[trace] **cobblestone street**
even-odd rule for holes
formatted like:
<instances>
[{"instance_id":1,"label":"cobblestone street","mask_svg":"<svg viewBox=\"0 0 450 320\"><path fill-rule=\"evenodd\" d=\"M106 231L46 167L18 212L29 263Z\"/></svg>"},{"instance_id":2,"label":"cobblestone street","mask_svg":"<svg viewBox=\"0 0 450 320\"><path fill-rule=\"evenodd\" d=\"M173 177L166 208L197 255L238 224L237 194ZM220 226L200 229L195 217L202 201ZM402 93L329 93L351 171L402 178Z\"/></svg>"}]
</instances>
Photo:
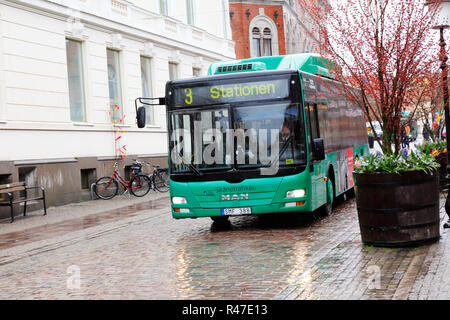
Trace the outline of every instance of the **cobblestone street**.
<instances>
[{"instance_id":1,"label":"cobblestone street","mask_svg":"<svg viewBox=\"0 0 450 320\"><path fill-rule=\"evenodd\" d=\"M209 219L173 220L170 213L168 196L151 195L141 199L120 198L112 202L100 200L51 209L46 217L37 212L12 224L5 220L0 223L0 299L450 299L450 239L448 230L441 229L441 241L415 248L388 249L363 246L361 242L354 198L337 205L332 216L324 218L297 215L259 218L253 216L232 218L229 225L216 225ZM79 274L80 280L79 287L73 285L73 278ZM442 222L446 218L442 212Z\"/></svg>"}]
</instances>

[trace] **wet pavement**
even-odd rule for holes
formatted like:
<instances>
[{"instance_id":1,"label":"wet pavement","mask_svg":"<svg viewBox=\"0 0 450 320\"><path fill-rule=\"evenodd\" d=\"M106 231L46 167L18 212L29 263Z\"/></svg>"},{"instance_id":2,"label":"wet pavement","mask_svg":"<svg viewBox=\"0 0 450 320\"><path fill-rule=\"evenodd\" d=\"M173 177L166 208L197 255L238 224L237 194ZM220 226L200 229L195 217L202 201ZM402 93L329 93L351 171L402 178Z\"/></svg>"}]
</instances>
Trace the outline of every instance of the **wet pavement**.
<instances>
[{"instance_id":1,"label":"wet pavement","mask_svg":"<svg viewBox=\"0 0 450 320\"><path fill-rule=\"evenodd\" d=\"M441 241L415 248L399 248L395 249L368 247L361 244L355 200L351 199L338 204L332 216L323 218L313 215L252 216L231 218L229 224L217 224L206 218L198 219L175 220L171 218L168 197L143 199L130 205L126 199L115 202L115 207L103 211L89 212L91 206L100 206L98 201L78 205L83 215L53 222L40 226L34 220L31 227L19 228L0 222L0 299L450 299L450 265L449 230L441 229ZM46 218L37 215L29 218L41 221ZM56 217L59 212L57 207L50 215ZM442 223L445 217L442 211Z\"/></svg>"},{"instance_id":2,"label":"wet pavement","mask_svg":"<svg viewBox=\"0 0 450 320\"><path fill-rule=\"evenodd\" d=\"M163 198L164 199L150 200L145 202L122 207L104 212L90 214L81 218L65 220L65 221L42 226L29 228L25 231L18 231L0 234L0 250L11 248L15 246L22 245L32 242L51 238L66 234L68 232L73 232L81 230L135 216L144 210L165 208L167 205L167 198Z\"/></svg>"}]
</instances>

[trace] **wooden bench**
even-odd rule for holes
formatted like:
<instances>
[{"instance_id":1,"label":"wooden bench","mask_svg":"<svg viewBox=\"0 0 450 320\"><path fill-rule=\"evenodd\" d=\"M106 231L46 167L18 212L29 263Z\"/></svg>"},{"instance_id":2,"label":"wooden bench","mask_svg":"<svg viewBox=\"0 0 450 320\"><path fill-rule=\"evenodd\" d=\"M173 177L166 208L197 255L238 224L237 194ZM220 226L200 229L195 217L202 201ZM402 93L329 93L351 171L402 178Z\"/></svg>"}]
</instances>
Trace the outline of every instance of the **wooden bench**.
<instances>
[{"instance_id":1,"label":"wooden bench","mask_svg":"<svg viewBox=\"0 0 450 320\"><path fill-rule=\"evenodd\" d=\"M44 217L47 213L46 209L45 190L43 187L32 187L26 186L25 182L19 182L15 183L0 185L0 206L9 206L11 211L11 223L14 222L13 204L24 203L24 209L23 213L26 217L26 210L27 202L35 200L43 200L44 208ZM31 189L41 189L43 195L41 196L28 197L27 191ZM14 193L20 192L24 191L24 197L18 196L20 197L14 200ZM6 195L8 199L6 202Z\"/></svg>"}]
</instances>

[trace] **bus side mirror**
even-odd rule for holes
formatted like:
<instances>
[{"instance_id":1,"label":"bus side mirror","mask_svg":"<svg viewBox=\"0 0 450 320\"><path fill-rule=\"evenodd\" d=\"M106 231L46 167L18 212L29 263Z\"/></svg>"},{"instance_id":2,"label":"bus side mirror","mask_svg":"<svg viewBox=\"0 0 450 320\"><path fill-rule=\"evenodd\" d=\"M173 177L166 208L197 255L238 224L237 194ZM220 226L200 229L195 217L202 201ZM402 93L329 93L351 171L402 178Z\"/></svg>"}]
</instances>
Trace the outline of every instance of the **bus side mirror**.
<instances>
[{"instance_id":1,"label":"bus side mirror","mask_svg":"<svg viewBox=\"0 0 450 320\"><path fill-rule=\"evenodd\" d=\"M323 138L316 138L318 139L314 139L313 143L314 153L314 160L320 161L325 159L325 153L324 142Z\"/></svg>"},{"instance_id":2,"label":"bus side mirror","mask_svg":"<svg viewBox=\"0 0 450 320\"><path fill-rule=\"evenodd\" d=\"M146 124L146 112L145 107L142 106L137 109L137 116L136 114L137 124L138 128L144 128Z\"/></svg>"}]
</instances>

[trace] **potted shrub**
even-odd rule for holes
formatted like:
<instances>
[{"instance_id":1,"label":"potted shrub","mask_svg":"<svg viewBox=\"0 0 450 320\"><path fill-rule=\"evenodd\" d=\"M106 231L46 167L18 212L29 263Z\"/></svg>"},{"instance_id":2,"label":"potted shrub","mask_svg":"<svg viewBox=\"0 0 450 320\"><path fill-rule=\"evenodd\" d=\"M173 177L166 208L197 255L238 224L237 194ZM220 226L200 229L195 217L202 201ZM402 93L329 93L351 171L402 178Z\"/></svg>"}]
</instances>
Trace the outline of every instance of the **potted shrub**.
<instances>
[{"instance_id":1,"label":"potted shrub","mask_svg":"<svg viewBox=\"0 0 450 320\"><path fill-rule=\"evenodd\" d=\"M356 199L361 236L363 243L376 246L406 246L415 245L427 241L438 240L440 236L439 213L439 176L437 170L439 166L432 154L414 153L408 153L406 148L401 154L378 155L372 155L356 162L354 175Z\"/></svg>"}]
</instances>

